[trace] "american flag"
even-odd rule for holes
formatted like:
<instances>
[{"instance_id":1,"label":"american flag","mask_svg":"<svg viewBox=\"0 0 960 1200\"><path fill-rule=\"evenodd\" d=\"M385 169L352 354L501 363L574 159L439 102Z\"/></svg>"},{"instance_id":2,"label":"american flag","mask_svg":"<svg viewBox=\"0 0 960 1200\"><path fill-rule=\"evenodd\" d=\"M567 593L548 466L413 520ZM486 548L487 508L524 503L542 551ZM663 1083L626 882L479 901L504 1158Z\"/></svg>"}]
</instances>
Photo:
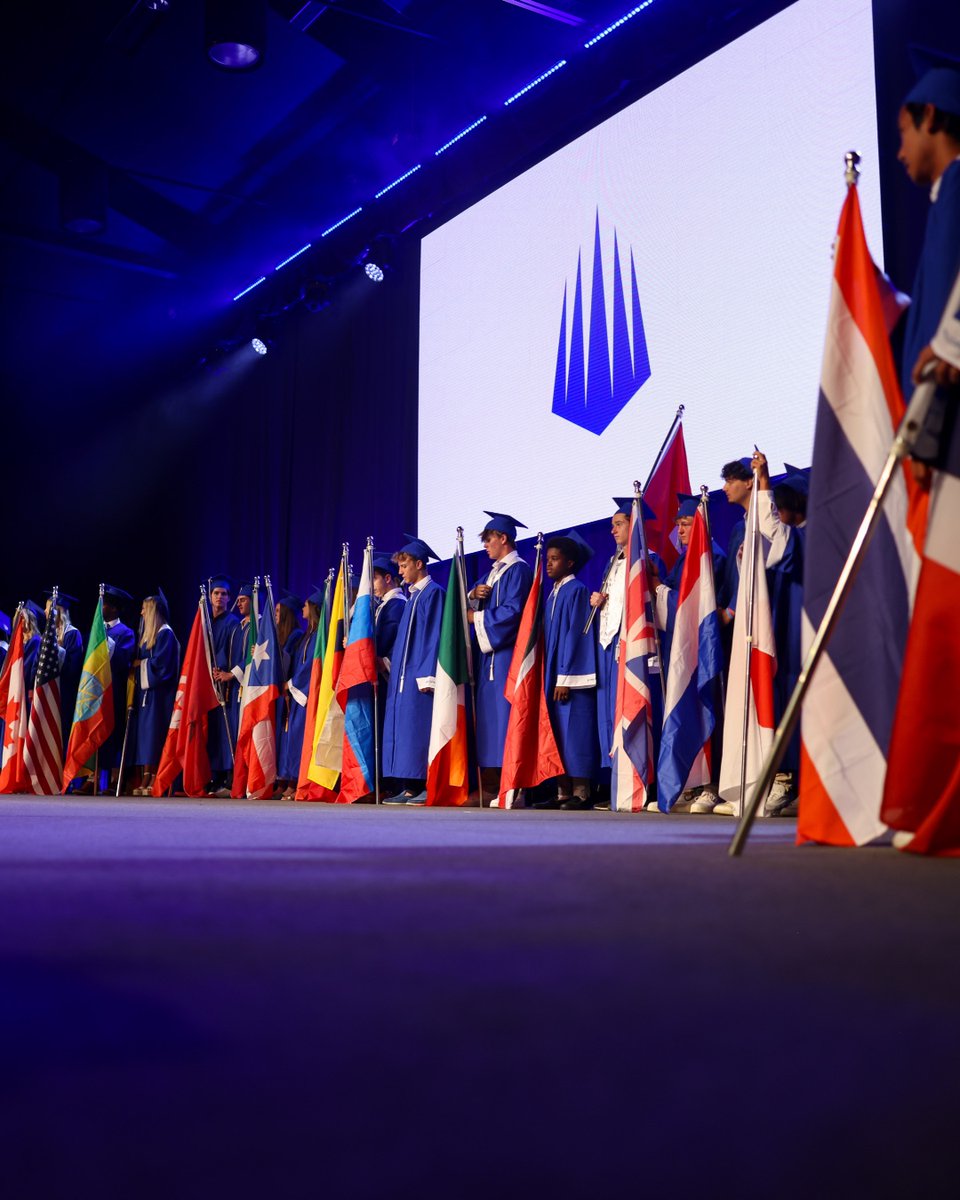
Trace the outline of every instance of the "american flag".
<instances>
[{"instance_id":1,"label":"american flag","mask_svg":"<svg viewBox=\"0 0 960 1200\"><path fill-rule=\"evenodd\" d=\"M57 596L55 592L40 647L34 689L24 748L24 762L33 793L55 795L60 793L62 773L62 738L60 708L60 659L56 633L56 614Z\"/></svg>"}]
</instances>

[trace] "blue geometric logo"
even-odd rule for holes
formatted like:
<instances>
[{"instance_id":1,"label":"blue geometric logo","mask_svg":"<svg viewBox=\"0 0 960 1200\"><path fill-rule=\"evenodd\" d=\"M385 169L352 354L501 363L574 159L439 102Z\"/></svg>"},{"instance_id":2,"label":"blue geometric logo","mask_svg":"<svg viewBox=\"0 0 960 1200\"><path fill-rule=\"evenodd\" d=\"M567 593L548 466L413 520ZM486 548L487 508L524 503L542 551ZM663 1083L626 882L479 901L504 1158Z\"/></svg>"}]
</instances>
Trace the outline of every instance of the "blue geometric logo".
<instances>
[{"instance_id":1,"label":"blue geometric logo","mask_svg":"<svg viewBox=\"0 0 960 1200\"><path fill-rule=\"evenodd\" d=\"M569 363L567 353L567 286L564 291L552 407L552 412L597 435L601 435L650 377L651 373L632 250L630 254L630 277L633 343L631 349L617 235L614 229L613 263L613 320L612 345L608 332L598 212L597 215L594 250L588 351L585 344L581 268L582 250L578 257L577 272L571 324Z\"/></svg>"}]
</instances>

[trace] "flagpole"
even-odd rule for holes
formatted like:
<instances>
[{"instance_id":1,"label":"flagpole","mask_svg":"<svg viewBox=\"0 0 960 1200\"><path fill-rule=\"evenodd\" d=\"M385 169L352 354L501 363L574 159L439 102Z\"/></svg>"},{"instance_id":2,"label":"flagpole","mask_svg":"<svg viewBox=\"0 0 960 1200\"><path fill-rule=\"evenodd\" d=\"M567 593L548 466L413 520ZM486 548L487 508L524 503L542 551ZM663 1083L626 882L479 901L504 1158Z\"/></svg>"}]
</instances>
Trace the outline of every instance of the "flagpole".
<instances>
[{"instance_id":1,"label":"flagpole","mask_svg":"<svg viewBox=\"0 0 960 1200\"><path fill-rule=\"evenodd\" d=\"M746 797L746 778L748 755L748 737L750 710L752 654L754 638L754 617L757 567L756 558L759 551L759 508L758 495L759 473L754 469L750 525L751 547L749 588L747 597L743 717L742 721L741 774L739 793L739 810L741 814L745 811Z\"/></svg>"},{"instance_id":2,"label":"flagpole","mask_svg":"<svg viewBox=\"0 0 960 1200\"><path fill-rule=\"evenodd\" d=\"M122 786L132 713L134 706L132 700L133 694L130 689L130 681L128 672L128 678L125 682L130 700L126 705L126 719L122 744L116 791L117 799L121 796ZM134 654L135 658L142 642L143 632L143 618L141 614L138 630L136 648ZM102 602L104 585L101 584L101 606ZM135 669L131 665L130 674Z\"/></svg>"},{"instance_id":3,"label":"flagpole","mask_svg":"<svg viewBox=\"0 0 960 1200\"><path fill-rule=\"evenodd\" d=\"M681 422L685 406L681 404L678 409L668 432L658 452L643 488L641 492L646 492L653 477L678 426Z\"/></svg>"},{"instance_id":4,"label":"flagpole","mask_svg":"<svg viewBox=\"0 0 960 1200\"><path fill-rule=\"evenodd\" d=\"M762 800L768 792L800 718L802 703L816 669L837 623L881 518L884 503L898 466L910 455L935 390L933 379L928 376L915 388L908 408L900 424L877 483L819 626L805 658L796 684L785 709L763 768L728 850L732 858L741 854Z\"/></svg>"},{"instance_id":5,"label":"flagpole","mask_svg":"<svg viewBox=\"0 0 960 1200\"><path fill-rule=\"evenodd\" d=\"M349 637L350 611L352 601L350 584L351 570L348 562L349 552L349 546L348 542L342 542L342 548L341 563L344 581L343 647L345 647Z\"/></svg>"},{"instance_id":6,"label":"flagpole","mask_svg":"<svg viewBox=\"0 0 960 1200\"><path fill-rule=\"evenodd\" d=\"M634 481L634 501L636 518L638 526L643 564L642 568L647 577L647 590L651 595L652 623L658 666L658 675L662 699L665 704L665 689L661 645L661 641L656 621L656 613L655 600L649 585L649 556L643 523L643 491L640 487L639 481Z\"/></svg>"},{"instance_id":7,"label":"flagpole","mask_svg":"<svg viewBox=\"0 0 960 1200\"><path fill-rule=\"evenodd\" d=\"M606 584L615 564L618 554L614 554L609 561L605 570L600 585L599 590L602 594ZM582 632L585 636L589 631L601 605L592 607Z\"/></svg>"},{"instance_id":8,"label":"flagpole","mask_svg":"<svg viewBox=\"0 0 960 1200\"><path fill-rule=\"evenodd\" d=\"M373 714L374 764L374 787L375 805L379 806L381 802L380 791L380 754L378 720L378 684L379 672L374 669L373 686ZM373 567L374 541L372 536L368 536L366 540L364 572L369 565L369 577L371 581L371 589L373 582ZM376 624L374 619L373 623L374 653L376 657ZM371 608L371 616L374 615ZM373 599L371 595L371 605Z\"/></svg>"},{"instance_id":9,"label":"flagpole","mask_svg":"<svg viewBox=\"0 0 960 1200\"><path fill-rule=\"evenodd\" d=\"M474 670L472 649L466 612L467 583L464 553L464 527L457 526L455 560L460 586L460 597L462 624L466 653L468 680L471 692L472 721L475 755L477 748L477 688ZM478 797L481 810L484 806L484 797L481 767L477 760Z\"/></svg>"},{"instance_id":10,"label":"flagpole","mask_svg":"<svg viewBox=\"0 0 960 1200\"><path fill-rule=\"evenodd\" d=\"M212 629L212 618L207 603L207 597L206 588L201 584L201 598L200 602L202 614L203 628L207 652L206 656L213 686L224 721L227 743L230 753L232 767L235 761L235 752L226 709L226 703L222 687L215 674L215 659Z\"/></svg>"}]
</instances>

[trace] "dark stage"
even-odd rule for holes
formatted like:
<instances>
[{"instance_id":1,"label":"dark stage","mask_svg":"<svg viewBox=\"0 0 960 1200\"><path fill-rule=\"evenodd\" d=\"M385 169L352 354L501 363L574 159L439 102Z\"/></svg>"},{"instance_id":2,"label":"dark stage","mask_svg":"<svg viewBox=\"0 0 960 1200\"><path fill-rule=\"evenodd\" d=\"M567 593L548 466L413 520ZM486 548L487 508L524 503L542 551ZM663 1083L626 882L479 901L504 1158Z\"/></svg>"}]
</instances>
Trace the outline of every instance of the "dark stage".
<instances>
[{"instance_id":1,"label":"dark stage","mask_svg":"<svg viewBox=\"0 0 960 1200\"><path fill-rule=\"evenodd\" d=\"M344 808L300 804L19 798L0 801L5 1196L605 1196L625 1187L631 1195L802 1196L952 1195L957 1083L960 877L950 862L913 859L889 848L847 851L793 847L793 821L760 822L742 860L726 857L734 822L717 817Z\"/></svg>"}]
</instances>

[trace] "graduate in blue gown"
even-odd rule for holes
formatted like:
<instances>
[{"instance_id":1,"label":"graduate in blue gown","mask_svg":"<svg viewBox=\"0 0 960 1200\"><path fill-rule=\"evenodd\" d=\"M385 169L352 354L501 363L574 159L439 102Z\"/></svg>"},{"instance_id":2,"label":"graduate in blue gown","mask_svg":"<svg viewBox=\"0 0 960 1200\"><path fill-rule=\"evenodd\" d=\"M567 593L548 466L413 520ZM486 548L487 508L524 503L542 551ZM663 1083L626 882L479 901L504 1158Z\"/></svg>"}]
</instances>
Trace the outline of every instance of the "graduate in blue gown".
<instances>
[{"instance_id":1,"label":"graduate in blue gown","mask_svg":"<svg viewBox=\"0 0 960 1200\"><path fill-rule=\"evenodd\" d=\"M407 541L394 557L409 594L397 632L391 664L385 712L383 747L383 775L403 783L403 790L385 802L426 804L427 762L442 614L445 590L428 575L427 563L438 557L422 539L405 534Z\"/></svg>"},{"instance_id":2,"label":"graduate in blue gown","mask_svg":"<svg viewBox=\"0 0 960 1200\"><path fill-rule=\"evenodd\" d=\"M114 729L100 748L99 755L100 768L109 772L110 785L115 785L120 762L128 715L128 682L138 640L133 630L121 620L123 607L133 602L132 596L123 589L105 584L102 610L111 670L114 712ZM130 747L128 738L128 765Z\"/></svg>"},{"instance_id":3,"label":"graduate in blue gown","mask_svg":"<svg viewBox=\"0 0 960 1200\"><path fill-rule=\"evenodd\" d=\"M54 610L51 589L44 593L47 597L45 608L46 620L56 620L57 639L60 662L60 693L61 727L64 748L68 743L85 654L84 640L80 630L73 625L69 611L79 603L76 597L62 591L58 592L58 604Z\"/></svg>"},{"instance_id":4,"label":"graduate in blue gown","mask_svg":"<svg viewBox=\"0 0 960 1200\"><path fill-rule=\"evenodd\" d=\"M230 686L227 710L234 747L236 743L239 729L239 719L251 615L252 585L245 583L238 587L234 607L240 623L231 631L229 650L230 673L234 676Z\"/></svg>"},{"instance_id":5,"label":"graduate in blue gown","mask_svg":"<svg viewBox=\"0 0 960 1200\"><path fill-rule=\"evenodd\" d=\"M596 659L594 630L583 633L590 611L588 589L575 575L592 556L593 550L574 529L566 535L552 538L547 542L545 563L547 577L553 581L553 590L545 597L544 614L545 656L544 681L548 712L566 772L557 779L557 798L538 802L534 807L563 808L582 811L592 807L591 784L600 764L596 709Z\"/></svg>"},{"instance_id":6,"label":"graduate in blue gown","mask_svg":"<svg viewBox=\"0 0 960 1200\"><path fill-rule=\"evenodd\" d=\"M383 771L383 746L385 707L397 635L407 601L396 566L389 556L381 554L373 557L373 589L376 605L374 612L374 631L378 679L376 700L377 728L381 781L386 780Z\"/></svg>"},{"instance_id":7,"label":"graduate in blue gown","mask_svg":"<svg viewBox=\"0 0 960 1200\"><path fill-rule=\"evenodd\" d=\"M479 535L493 565L488 574L469 594L468 621L473 624L480 652L476 670L476 693L477 761L480 769L488 769L484 779L484 790L494 794L499 793L499 769L502 765L510 707L504 693L523 610L533 579L531 567L519 557L516 547L517 528L527 528L510 515L487 512L489 519Z\"/></svg>"},{"instance_id":8,"label":"graduate in blue gown","mask_svg":"<svg viewBox=\"0 0 960 1200\"><path fill-rule=\"evenodd\" d=\"M287 593L276 602L275 609L278 642L280 646L283 683L283 691L277 706L277 758L278 770L274 795L291 800L296 790L295 786L299 771L299 746L296 753L297 764L293 768L293 747L290 741L290 719L293 709L299 707L290 695L289 685L301 651L305 649L304 631L299 624L299 619L306 606L299 597ZM309 673L306 681L309 688ZM312 665L312 644L310 656Z\"/></svg>"},{"instance_id":9,"label":"graduate in blue gown","mask_svg":"<svg viewBox=\"0 0 960 1200\"><path fill-rule=\"evenodd\" d=\"M926 54L920 56L933 63L908 93L898 117L901 143L898 157L914 184L929 189L931 204L906 321L901 370L904 398L912 394L913 378L922 357L930 356L929 344L935 335L960 268L960 70L956 61ZM956 395L942 387L937 389L912 456L920 462L956 473L960 465L960 425ZM937 376L943 384L951 377L942 366Z\"/></svg>"},{"instance_id":10,"label":"graduate in blue gown","mask_svg":"<svg viewBox=\"0 0 960 1200\"><path fill-rule=\"evenodd\" d=\"M221 574L210 579L209 599L211 620L214 679L225 701L229 721L229 710L237 684L231 669L231 648L240 619L230 609L233 584L229 577ZM209 717L207 746L212 776L211 792L230 794L229 780L232 774L234 741L221 712L212 712Z\"/></svg>"},{"instance_id":11,"label":"graduate in blue gown","mask_svg":"<svg viewBox=\"0 0 960 1200\"><path fill-rule=\"evenodd\" d=\"M282 795L284 799L294 799L299 774L316 635L320 619L323 600L323 589L318 589L309 596L302 606L302 615L308 624L291 657L291 667L286 689L288 709L279 762L279 778L286 781Z\"/></svg>"},{"instance_id":12,"label":"graduate in blue gown","mask_svg":"<svg viewBox=\"0 0 960 1200\"><path fill-rule=\"evenodd\" d=\"M162 590L158 595L145 597L141 610L142 637L134 664L136 686L134 702L135 728L132 762L143 769L141 785L133 790L133 795L149 795L153 777L159 762L170 724L180 673L180 645L168 623L168 609Z\"/></svg>"},{"instance_id":13,"label":"graduate in blue gown","mask_svg":"<svg viewBox=\"0 0 960 1200\"><path fill-rule=\"evenodd\" d=\"M716 597L722 626L732 628L739 585L742 550L745 533L745 515L737 520L731 529L725 556L719 574L715 574ZM724 481L723 490L729 503L741 508L745 514L749 507L753 486L753 474L749 457L725 463L721 470L721 475ZM725 650L729 651L729 634L725 639Z\"/></svg>"}]
</instances>

